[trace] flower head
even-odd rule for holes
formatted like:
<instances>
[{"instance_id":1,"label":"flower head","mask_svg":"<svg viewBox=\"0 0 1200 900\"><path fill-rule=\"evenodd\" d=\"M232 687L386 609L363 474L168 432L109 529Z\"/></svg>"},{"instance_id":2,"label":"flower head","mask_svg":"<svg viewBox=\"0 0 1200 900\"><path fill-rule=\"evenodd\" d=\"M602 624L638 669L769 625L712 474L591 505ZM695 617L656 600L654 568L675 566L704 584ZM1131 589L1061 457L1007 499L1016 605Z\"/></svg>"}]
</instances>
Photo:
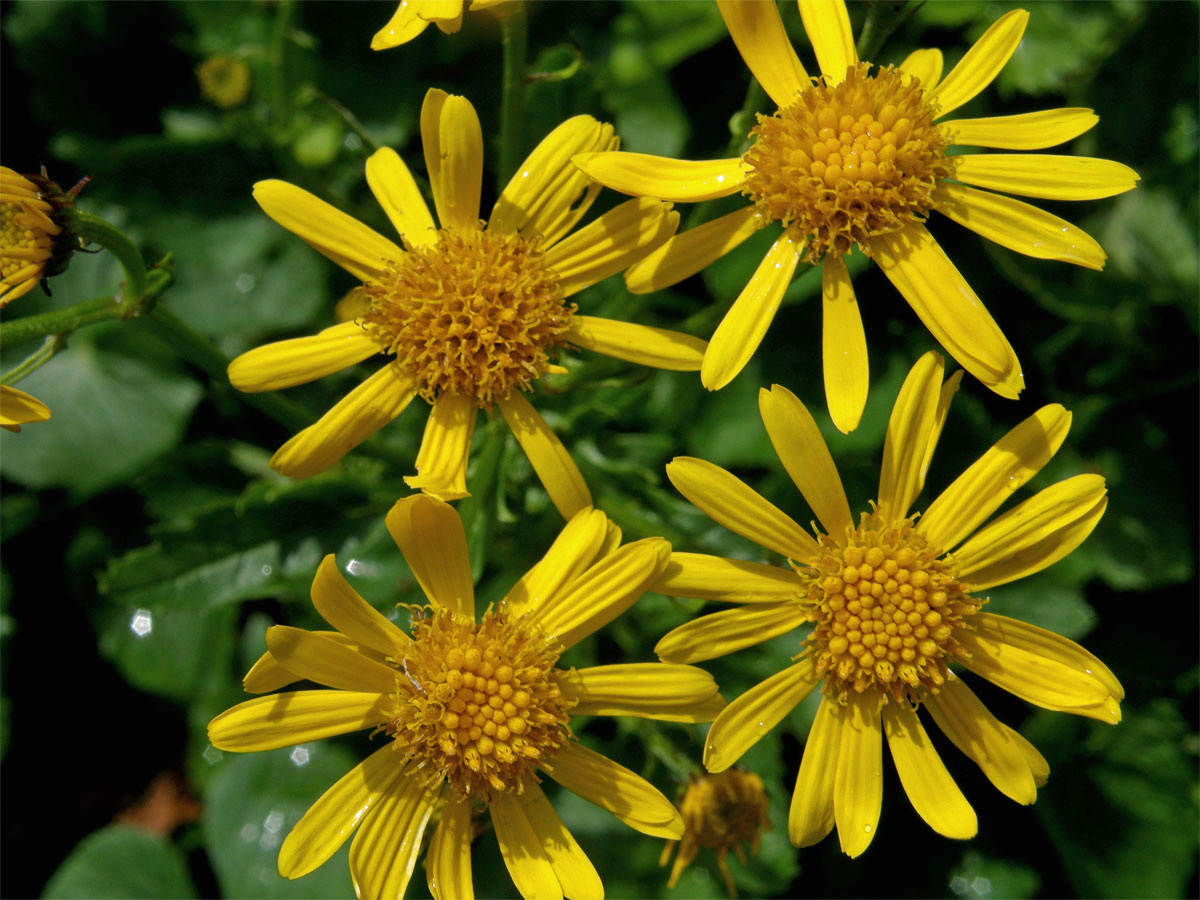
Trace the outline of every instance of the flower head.
<instances>
[{"instance_id":1,"label":"flower head","mask_svg":"<svg viewBox=\"0 0 1200 900\"><path fill-rule=\"evenodd\" d=\"M570 345L661 368L695 371L701 364L705 342L680 333L578 314L571 296L628 266L671 236L679 218L670 205L654 199L629 200L571 234L600 189L569 162L576 152L617 147L612 128L585 115L566 120L541 142L501 193L487 223L478 219L482 176L482 136L476 112L467 100L431 89L422 108L421 129L427 167L441 227L436 226L407 167L393 150L379 150L366 163L367 182L401 237L404 249L301 189L280 181L259 182L254 196L267 213L362 281L354 302L362 315L312 336L266 345L239 356L228 369L233 385L247 391L269 390L307 382L380 355L384 365L311 427L292 438L272 457L272 467L289 476L308 477L339 461L346 452L398 415L418 395L433 405L410 485L449 500L465 496L467 455L478 410L497 405L565 518L592 502L586 484L564 447L524 396L541 375L564 370L553 361L562 346Z\"/></svg>"},{"instance_id":2,"label":"flower head","mask_svg":"<svg viewBox=\"0 0 1200 900\"><path fill-rule=\"evenodd\" d=\"M0 166L0 286L0 307L32 290L42 279L59 273L65 269L76 242L62 220L64 212L69 209L80 186L65 193L43 173L39 176L24 176L6 167Z\"/></svg>"},{"instance_id":3,"label":"flower head","mask_svg":"<svg viewBox=\"0 0 1200 900\"><path fill-rule=\"evenodd\" d=\"M1101 270L1106 257L1098 243L1077 226L1004 193L1054 200L1094 200L1133 189L1139 177L1131 168L1109 160L1042 154L948 154L952 146L1036 150L1062 144L1089 130L1098 120L1090 109L1059 109L983 119L944 119L987 87L1018 48L1029 14L1015 9L996 21L943 80L940 50L917 50L895 68L858 60L843 0L798 0L803 21L822 73L811 79L788 41L776 3L717 0L726 25L748 67L779 108L771 116L759 116L746 151L734 159L686 162L621 152L582 153L575 162L599 182L626 193L682 202L706 200L743 192L751 204L674 237L625 273L630 290L639 293L663 289L701 270L764 226L781 226L780 235L713 335L700 370L706 388L718 390L739 374L761 341L801 259L822 265L824 378L828 407L835 425L845 433L857 427L868 394L868 364L863 324L843 256L855 247L878 264L936 339L970 373L1003 397L1016 397L1023 387L1021 367L1005 336L925 225L932 210L1018 253Z\"/></svg>"},{"instance_id":4,"label":"flower head","mask_svg":"<svg viewBox=\"0 0 1200 900\"><path fill-rule=\"evenodd\" d=\"M448 34L456 32L460 29L466 0L401 0L392 18L374 36L370 45L373 50L390 49L411 41L418 36L431 24L436 24L441 31ZM519 1L515 0L471 0L470 9L476 11Z\"/></svg>"},{"instance_id":5,"label":"flower head","mask_svg":"<svg viewBox=\"0 0 1200 900\"><path fill-rule=\"evenodd\" d=\"M683 840L669 842L662 854L659 865L665 865L674 849L679 847L668 883L668 888L674 888L681 873L695 858L700 848L713 849L729 895L737 898L737 891L726 860L727 853L732 849L742 863L746 863L743 845L749 842L752 853L757 853L761 831L769 828L768 802L761 778L755 774L736 768L717 773L694 776L686 789L680 806L685 826Z\"/></svg>"},{"instance_id":6,"label":"flower head","mask_svg":"<svg viewBox=\"0 0 1200 900\"><path fill-rule=\"evenodd\" d=\"M854 518L832 458L809 411L780 385L760 392L760 411L780 460L821 523L815 538L733 475L700 459L678 458L668 466L669 477L682 494L720 524L789 559L791 568L677 552L655 591L738 604L681 626L662 638L655 650L665 662L692 663L748 647L812 623L794 663L731 702L708 731L704 760L709 771L724 771L817 686L824 694L805 749L789 817L789 836L798 847L816 843L836 825L844 852L856 857L869 845L878 822L882 793L882 737L885 733L895 766L914 809L940 834L961 839L975 835L976 817L929 742L917 712L922 708L1002 792L1021 803L1032 804L1049 771L1044 759L1021 735L996 720L955 671L959 666L1038 706L1117 723L1122 687L1102 662L1075 643L1032 625L983 611L985 590L1039 571L1070 553L1094 528L1107 506L1103 478L1082 474L1052 485L983 526L986 519L1044 466L1067 436L1071 415L1059 405L1047 405L1010 431L918 515L912 513L960 377L944 381L942 357L929 352L913 367L902 388L889 422L877 500Z\"/></svg>"},{"instance_id":7,"label":"flower head","mask_svg":"<svg viewBox=\"0 0 1200 900\"><path fill-rule=\"evenodd\" d=\"M19 432L24 424L34 423L48 420L51 416L49 408L30 394L5 385L0 385L0 427L13 432Z\"/></svg>"},{"instance_id":8,"label":"flower head","mask_svg":"<svg viewBox=\"0 0 1200 900\"><path fill-rule=\"evenodd\" d=\"M243 105L248 97L251 84L251 72L248 65L238 57L227 54L218 54L205 59L196 68L196 74L203 96L220 109L230 109Z\"/></svg>"},{"instance_id":9,"label":"flower head","mask_svg":"<svg viewBox=\"0 0 1200 900\"><path fill-rule=\"evenodd\" d=\"M438 809L441 815L425 858L430 891L439 899L473 897L470 857L473 817L488 811L505 862L523 897L603 897L603 887L590 861L558 817L540 786L542 773L648 835L679 839L685 822L667 798L641 777L578 743L571 724L580 715L627 715L681 722L707 722L725 705L710 675L691 666L656 663L607 665L578 670L559 667L559 654L624 612L661 574L669 556L668 543L657 537L622 545L620 531L603 514L588 507L573 516L544 558L513 586L500 603L477 617L464 529L456 511L440 500L420 494L398 501L386 521L424 593L427 604L411 606L411 627L406 633L363 600L342 576L332 554L321 563L312 586L313 604L335 631L318 633L279 625L267 630L268 651L244 678L247 691L264 694L305 678L332 689L277 693L243 703L216 717L208 727L213 746L232 751L266 750L372 727L382 746L328 790L296 824L280 848L279 869L286 877L297 878L319 867L357 829L350 850L350 871L359 896L402 896L412 873L426 825Z\"/></svg>"}]
</instances>

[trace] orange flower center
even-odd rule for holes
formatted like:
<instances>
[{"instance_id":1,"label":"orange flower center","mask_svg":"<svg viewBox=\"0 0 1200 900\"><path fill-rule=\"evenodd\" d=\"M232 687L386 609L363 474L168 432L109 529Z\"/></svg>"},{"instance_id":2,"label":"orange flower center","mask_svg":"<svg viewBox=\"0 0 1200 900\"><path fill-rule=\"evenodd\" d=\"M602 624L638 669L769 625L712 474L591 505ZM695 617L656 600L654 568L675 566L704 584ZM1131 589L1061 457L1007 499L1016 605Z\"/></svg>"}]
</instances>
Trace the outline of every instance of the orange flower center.
<instances>
[{"instance_id":1,"label":"orange flower center","mask_svg":"<svg viewBox=\"0 0 1200 900\"><path fill-rule=\"evenodd\" d=\"M5 169L0 175L0 282L3 286L0 293L6 292L11 285L10 280L38 279L53 254L54 238L62 229L52 220L53 206L42 197L34 184L11 170Z\"/></svg>"},{"instance_id":2,"label":"orange flower center","mask_svg":"<svg viewBox=\"0 0 1200 900\"><path fill-rule=\"evenodd\" d=\"M808 259L817 263L827 252L842 256L856 244L864 248L869 237L894 231L909 223L923 221L932 207L931 192L938 182L952 175L952 162L945 154L947 141L932 124L937 110L925 97L918 80L889 66L869 75L869 63L850 67L844 80L833 87L822 80L801 91L795 103L769 117L761 116L751 134L755 142L742 158L752 169L744 189L769 220L782 222L797 241L806 240Z\"/></svg>"},{"instance_id":3,"label":"orange flower center","mask_svg":"<svg viewBox=\"0 0 1200 900\"><path fill-rule=\"evenodd\" d=\"M371 306L361 320L371 335L408 367L422 396L431 403L442 391L474 397L482 407L508 395L514 389L525 389L551 365L547 354L562 342L575 308L564 303L558 277L546 264L535 240L474 229L464 230L442 229L434 245L412 248L400 261L390 264L381 282L363 286Z\"/></svg>"},{"instance_id":4,"label":"orange flower center","mask_svg":"<svg viewBox=\"0 0 1200 900\"><path fill-rule=\"evenodd\" d=\"M815 660L817 674L825 676L825 691L830 696L844 698L850 689L861 694L871 689L883 700L918 702L926 690L936 692L946 679L948 661L962 652L954 637L957 629L982 606L954 576L940 551L916 531L912 517L896 522L884 522L877 513L863 514L859 526L838 543L828 536L822 536L822 552L811 569L802 571L809 583L808 600L814 604L815 629L807 640L809 653Z\"/></svg>"},{"instance_id":5,"label":"orange flower center","mask_svg":"<svg viewBox=\"0 0 1200 900\"><path fill-rule=\"evenodd\" d=\"M561 693L559 682L563 672L553 666L559 654L539 629L520 618L512 619L489 610L478 624L452 614L450 610L413 609L412 648L399 662L396 684L397 714L383 727L392 737L396 748L433 786L445 779L459 795L486 800L495 791L518 790L539 760L549 757L571 737L567 712L572 704Z\"/></svg>"}]
</instances>

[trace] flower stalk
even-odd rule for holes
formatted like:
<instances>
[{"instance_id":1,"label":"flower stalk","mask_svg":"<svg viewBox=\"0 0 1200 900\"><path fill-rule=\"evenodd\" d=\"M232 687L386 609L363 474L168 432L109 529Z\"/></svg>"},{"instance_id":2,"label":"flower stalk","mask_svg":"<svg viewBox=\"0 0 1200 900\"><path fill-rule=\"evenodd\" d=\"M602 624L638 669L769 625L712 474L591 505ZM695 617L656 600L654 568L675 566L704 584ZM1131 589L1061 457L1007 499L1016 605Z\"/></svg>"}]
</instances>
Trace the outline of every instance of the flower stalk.
<instances>
[{"instance_id":1,"label":"flower stalk","mask_svg":"<svg viewBox=\"0 0 1200 900\"><path fill-rule=\"evenodd\" d=\"M501 104L501 119L500 150L497 174L498 178L498 190L502 190L517 168L521 160L524 117L524 96L527 41L527 23L524 3L515 3L500 16L503 54L503 82Z\"/></svg>"}]
</instances>

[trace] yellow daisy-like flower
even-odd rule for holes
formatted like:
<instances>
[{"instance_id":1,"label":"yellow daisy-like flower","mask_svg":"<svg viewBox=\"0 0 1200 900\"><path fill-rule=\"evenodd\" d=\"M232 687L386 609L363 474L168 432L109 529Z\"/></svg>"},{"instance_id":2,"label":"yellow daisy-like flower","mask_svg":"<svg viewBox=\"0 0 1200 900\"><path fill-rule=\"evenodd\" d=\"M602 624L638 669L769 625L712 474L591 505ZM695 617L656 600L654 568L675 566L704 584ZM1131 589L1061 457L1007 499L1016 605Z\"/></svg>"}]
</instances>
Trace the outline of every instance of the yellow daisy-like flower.
<instances>
[{"instance_id":1,"label":"yellow daisy-like flower","mask_svg":"<svg viewBox=\"0 0 1200 900\"><path fill-rule=\"evenodd\" d=\"M700 372L706 388L720 389L739 373L760 343L802 257L822 265L824 377L828 407L835 425L845 433L858 426L868 389L867 349L861 317L843 256L855 246L877 263L936 339L969 372L1001 396L1016 397L1024 385L1020 365L1005 336L923 223L932 210L1018 253L1102 269L1106 256L1096 240L1066 220L992 190L1051 200L1094 200L1133 189L1139 177L1131 168L1109 160L1042 154L947 154L951 145L1029 150L1054 146L1077 137L1099 121L1090 109L1057 109L1012 116L938 121L986 89L1018 47L1029 15L1016 9L996 21L943 80L940 50L917 50L898 67L874 68L858 60L843 0L799 0L800 11L823 75L811 80L791 46L775 3L717 0L721 13L746 64L779 108L773 116L758 118L749 151L734 159L687 162L631 153L590 153L575 158L583 170L602 183L625 193L677 201L702 201L744 192L751 205L676 236L625 274L631 292L657 291L703 269L767 224L780 223L784 230L714 333Z\"/></svg>"},{"instance_id":2,"label":"yellow daisy-like flower","mask_svg":"<svg viewBox=\"0 0 1200 900\"><path fill-rule=\"evenodd\" d=\"M229 54L217 54L202 61L195 69L202 95L220 109L232 109L244 104L249 96L252 76L249 66L241 59Z\"/></svg>"},{"instance_id":3,"label":"yellow daisy-like flower","mask_svg":"<svg viewBox=\"0 0 1200 900\"><path fill-rule=\"evenodd\" d=\"M409 635L365 602L342 577L332 554L323 559L312 586L313 604L335 631L318 633L279 625L267 630L268 653L246 675L245 688L259 694L305 678L334 689L284 692L245 702L216 717L208 727L213 746L230 751L268 750L371 727L387 742L330 788L297 823L280 847L279 871L289 878L301 877L324 863L356 829L349 856L352 879L359 897L401 897L412 873L426 825L437 810L442 811L425 859L429 888L437 900L473 897L470 856L474 814L487 810L510 875L524 898L603 898L603 886L591 862L561 822L539 785L538 770L642 833L675 840L683 836L684 822L670 801L640 776L576 742L570 720L578 715L628 715L678 722L708 722L725 705L710 675L699 668L661 663L606 665L579 670L557 668L558 655L629 608L662 573L671 552L665 539L651 538L620 546L621 532L601 512L588 508L574 515L543 559L519 580L496 607L477 619L465 533L457 513L441 500L420 494L398 501L386 523L426 595L428 606L413 608Z\"/></svg>"},{"instance_id":4,"label":"yellow daisy-like flower","mask_svg":"<svg viewBox=\"0 0 1200 900\"><path fill-rule=\"evenodd\" d=\"M626 267L669 238L679 221L670 204L648 198L627 201L568 236L601 190L569 162L578 152L618 146L611 126L585 115L571 118L553 130L530 155L500 195L486 224L479 219L483 149L479 118L467 99L430 89L420 114L424 153L441 228L437 228L408 169L394 151L382 148L366 162L367 183L401 236L405 249L303 190L281 181L258 182L253 195L267 214L361 280L370 308L359 320L336 325L315 335L266 345L239 356L229 367L230 382L244 391L273 390L314 380L381 353L391 358L317 422L288 441L271 459L273 469L294 477L308 477L339 461L348 451L399 414L418 393L433 406L410 485L449 500L466 496L465 471L477 410L496 403L564 518L591 504L590 493L570 455L522 393L546 371L563 371L549 357L563 343L663 369L694 371L700 367L706 342L676 332L577 314L569 297Z\"/></svg>"},{"instance_id":5,"label":"yellow daisy-like flower","mask_svg":"<svg viewBox=\"0 0 1200 900\"><path fill-rule=\"evenodd\" d=\"M0 385L0 427L13 432L19 432L22 425L49 420L51 416L49 408L30 394L9 386Z\"/></svg>"},{"instance_id":6,"label":"yellow daisy-like flower","mask_svg":"<svg viewBox=\"0 0 1200 900\"><path fill-rule=\"evenodd\" d=\"M1003 793L1022 804L1032 803L1050 770L1034 746L997 720L949 667L952 662L1037 706L1117 723L1123 688L1103 663L1078 645L1043 629L982 610L980 591L1035 573L1067 555L1089 535L1107 507L1104 479L1089 473L1067 479L1041 491L982 527L983 522L1054 455L1067 434L1072 416L1058 404L1045 406L1009 432L916 517L910 510L922 487L960 372L943 383L943 358L931 351L913 367L898 396L888 427L877 501L855 521L831 456L809 411L782 386L759 392L760 411L776 453L825 530L814 539L798 523L727 471L699 459L677 458L667 467L670 479L686 498L723 526L791 560L791 569L699 554L675 553L656 592L739 604L679 627L663 638L655 649L663 661L686 663L719 657L814 622L797 662L738 697L718 716L707 736L703 762L711 772L726 769L820 684L824 692L802 759L789 816L789 837L797 847L817 843L836 825L843 851L855 857L869 846L878 822L882 796L882 736L886 734L893 761L912 806L936 832L958 839L975 835L977 818L928 740L917 712L923 706L944 733Z\"/></svg>"},{"instance_id":7,"label":"yellow daisy-like flower","mask_svg":"<svg viewBox=\"0 0 1200 900\"><path fill-rule=\"evenodd\" d=\"M54 221L54 207L44 196L37 185L8 167L0 166L0 275L0 307L32 290L43 276L55 254L55 238L63 232L61 226Z\"/></svg>"},{"instance_id":8,"label":"yellow daisy-like flower","mask_svg":"<svg viewBox=\"0 0 1200 900\"><path fill-rule=\"evenodd\" d=\"M668 883L668 888L674 888L682 872L695 858L701 847L713 849L728 892L731 897L739 896L725 857L732 848L744 866L747 862L742 844L749 843L753 854L758 854L760 831L769 828L768 802L761 778L757 775L740 769L729 769L718 773L694 776L686 790L680 807L686 830L681 841L671 841L664 848L659 864L664 866L677 846L678 850Z\"/></svg>"},{"instance_id":9,"label":"yellow daisy-like flower","mask_svg":"<svg viewBox=\"0 0 1200 900\"><path fill-rule=\"evenodd\" d=\"M372 50L389 49L411 41L422 33L430 24L434 24L445 33L455 33L460 29L466 0L401 0L395 13L385 26L374 35L371 45ZM470 9L474 11L501 6L518 0L471 0Z\"/></svg>"}]
</instances>

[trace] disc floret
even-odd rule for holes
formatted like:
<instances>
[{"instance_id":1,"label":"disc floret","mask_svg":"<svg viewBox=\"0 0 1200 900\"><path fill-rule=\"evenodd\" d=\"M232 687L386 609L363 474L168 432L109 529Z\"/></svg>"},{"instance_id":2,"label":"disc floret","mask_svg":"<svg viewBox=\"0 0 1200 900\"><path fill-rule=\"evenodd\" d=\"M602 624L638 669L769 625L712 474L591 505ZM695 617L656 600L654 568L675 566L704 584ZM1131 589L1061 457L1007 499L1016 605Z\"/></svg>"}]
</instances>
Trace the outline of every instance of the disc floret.
<instances>
[{"instance_id":1,"label":"disc floret","mask_svg":"<svg viewBox=\"0 0 1200 900\"><path fill-rule=\"evenodd\" d=\"M411 649L397 661L396 713L385 726L398 752L409 759L412 770L425 777L431 786L446 781L459 796L485 800L494 792L517 791L539 761L548 758L571 737L568 710L573 703L564 697L559 684L564 671L554 667L559 654L552 641L522 616L511 620L502 612L488 611L478 623L459 617L448 609L413 608Z\"/></svg>"},{"instance_id":2,"label":"disc floret","mask_svg":"<svg viewBox=\"0 0 1200 900\"><path fill-rule=\"evenodd\" d=\"M982 605L954 575L942 552L916 530L913 517L889 523L875 511L863 514L857 528L849 529L842 542L823 535L821 554L806 572L815 628L807 640L807 653L814 659L817 674L825 676L825 693L843 700L851 689L859 694L874 691L882 701L919 703L926 691L936 693L946 679L948 662L965 654L954 635Z\"/></svg>"},{"instance_id":3,"label":"disc floret","mask_svg":"<svg viewBox=\"0 0 1200 900\"><path fill-rule=\"evenodd\" d=\"M371 305L361 321L376 340L406 366L416 381L418 392L430 403L443 391L475 398L481 407L507 396L514 389L524 390L550 367L549 353L562 342L575 308L565 304L558 276L545 262L536 240L475 229L442 229L433 243L410 249L401 260L390 263L381 281L364 286Z\"/></svg>"},{"instance_id":4,"label":"disc floret","mask_svg":"<svg viewBox=\"0 0 1200 900\"><path fill-rule=\"evenodd\" d=\"M755 141L742 158L751 169L744 189L769 221L779 221L797 241L806 241L806 254L813 263L829 252L841 257L856 244L865 250L868 239L925 219L932 208L931 192L938 182L952 175L952 163L945 153L947 141L932 124L937 108L926 99L918 79L887 66L872 74L866 62L848 68L845 78L834 86L822 78L800 92L796 102L769 117L760 115L751 136Z\"/></svg>"}]
</instances>

